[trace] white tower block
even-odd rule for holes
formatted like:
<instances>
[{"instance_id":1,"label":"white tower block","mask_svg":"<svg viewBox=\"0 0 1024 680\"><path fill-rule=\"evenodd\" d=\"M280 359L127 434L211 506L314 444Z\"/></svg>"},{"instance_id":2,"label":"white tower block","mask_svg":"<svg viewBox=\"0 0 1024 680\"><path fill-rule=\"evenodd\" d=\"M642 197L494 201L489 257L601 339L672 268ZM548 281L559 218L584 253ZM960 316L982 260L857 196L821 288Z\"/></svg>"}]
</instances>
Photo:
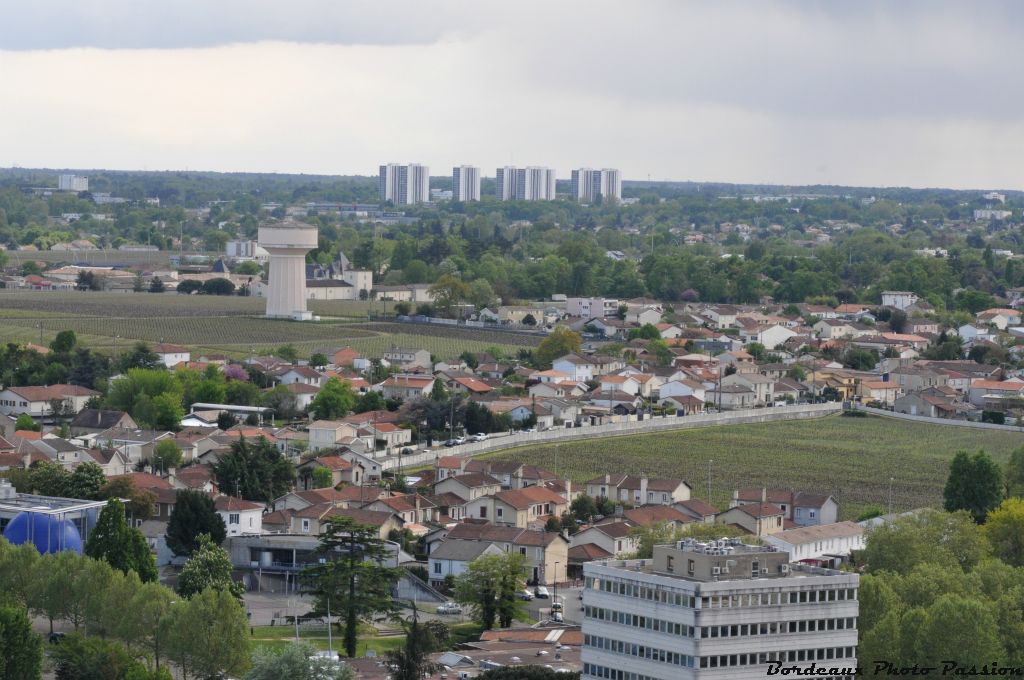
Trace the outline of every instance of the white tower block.
<instances>
[{"instance_id":1,"label":"white tower block","mask_svg":"<svg viewBox=\"0 0 1024 680\"><path fill-rule=\"evenodd\" d=\"M318 231L316 227L291 221L259 227L258 243L269 253L269 276L266 315L272 318L302 318L305 314L307 307L305 255L318 246Z\"/></svg>"}]
</instances>

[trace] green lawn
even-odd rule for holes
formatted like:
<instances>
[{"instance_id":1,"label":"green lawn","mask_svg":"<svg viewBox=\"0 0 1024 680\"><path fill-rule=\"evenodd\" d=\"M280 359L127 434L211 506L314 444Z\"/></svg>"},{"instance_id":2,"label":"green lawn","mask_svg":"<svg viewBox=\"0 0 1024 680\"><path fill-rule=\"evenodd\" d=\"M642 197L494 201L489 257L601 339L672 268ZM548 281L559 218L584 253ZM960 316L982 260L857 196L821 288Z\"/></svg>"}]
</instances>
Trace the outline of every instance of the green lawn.
<instances>
[{"instance_id":1,"label":"green lawn","mask_svg":"<svg viewBox=\"0 0 1024 680\"><path fill-rule=\"evenodd\" d=\"M512 449L485 456L539 465L580 483L608 472L683 478L691 483L695 497L706 498L709 463L711 459L712 503L725 508L734 487L768 487L833 494L840 503L842 519L854 518L870 504L887 505L891 476L895 511L940 504L949 463L956 451L985 449L1000 463L1005 463L1011 450L1024 444L1024 434L916 423L876 417L858 418L834 416L818 419L746 425L721 426Z\"/></svg>"}]
</instances>

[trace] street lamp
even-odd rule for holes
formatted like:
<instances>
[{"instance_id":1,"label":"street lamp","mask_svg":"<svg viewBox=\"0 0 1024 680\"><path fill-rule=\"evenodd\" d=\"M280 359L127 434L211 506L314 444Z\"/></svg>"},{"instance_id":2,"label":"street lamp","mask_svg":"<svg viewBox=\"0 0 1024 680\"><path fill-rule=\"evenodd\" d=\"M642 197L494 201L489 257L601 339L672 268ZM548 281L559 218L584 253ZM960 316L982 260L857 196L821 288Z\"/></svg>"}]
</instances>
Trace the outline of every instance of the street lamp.
<instances>
[{"instance_id":1,"label":"street lamp","mask_svg":"<svg viewBox=\"0 0 1024 680\"><path fill-rule=\"evenodd\" d=\"M893 496L893 489L894 477L890 477L889 491L888 500L888 513L890 516L891 521L892 510Z\"/></svg>"},{"instance_id":2,"label":"street lamp","mask_svg":"<svg viewBox=\"0 0 1024 680\"><path fill-rule=\"evenodd\" d=\"M557 602L558 595L557 594L558 581L557 579L558 567L561 562L555 562L554 565L553 591L553 596L552 601L553 603Z\"/></svg>"},{"instance_id":3,"label":"street lamp","mask_svg":"<svg viewBox=\"0 0 1024 680\"><path fill-rule=\"evenodd\" d=\"M711 500L712 488L712 466L713 460L709 459L708 462L708 470L707 493L707 500L709 504Z\"/></svg>"}]
</instances>

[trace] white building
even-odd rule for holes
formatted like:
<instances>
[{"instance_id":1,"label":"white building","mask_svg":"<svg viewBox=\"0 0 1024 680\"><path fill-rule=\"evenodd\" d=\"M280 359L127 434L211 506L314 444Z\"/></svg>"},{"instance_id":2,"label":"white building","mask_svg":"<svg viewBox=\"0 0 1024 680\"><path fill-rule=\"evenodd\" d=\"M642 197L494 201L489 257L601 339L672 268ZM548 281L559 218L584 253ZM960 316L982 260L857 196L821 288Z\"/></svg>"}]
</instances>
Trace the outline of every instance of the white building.
<instances>
[{"instance_id":1,"label":"white building","mask_svg":"<svg viewBox=\"0 0 1024 680\"><path fill-rule=\"evenodd\" d=\"M819 560L827 556L848 556L854 550L861 550L865 547L863 527L853 522L846 521L830 524L807 526L766 535L762 538L768 544L788 553L794 561L808 561Z\"/></svg>"},{"instance_id":2,"label":"white building","mask_svg":"<svg viewBox=\"0 0 1024 680\"><path fill-rule=\"evenodd\" d=\"M496 169L496 188L498 200L554 200L556 196L555 187L555 171L550 168L533 166L525 168L519 168L508 166Z\"/></svg>"},{"instance_id":3,"label":"white building","mask_svg":"<svg viewBox=\"0 0 1024 680\"><path fill-rule=\"evenodd\" d=\"M225 245L225 253L229 258L238 259L249 259L264 262L269 259L269 254L264 248L260 247L257 241L251 240L230 240Z\"/></svg>"},{"instance_id":4,"label":"white building","mask_svg":"<svg viewBox=\"0 0 1024 680\"><path fill-rule=\"evenodd\" d=\"M593 203L599 200L617 202L621 201L621 176L619 170L606 168L598 170L587 168L572 170L571 179L571 197L581 203Z\"/></svg>"},{"instance_id":5,"label":"white building","mask_svg":"<svg viewBox=\"0 0 1024 680\"><path fill-rule=\"evenodd\" d=\"M239 498L224 495L216 498L214 502L216 512L223 520L229 537L247 534L262 534L262 520L264 505Z\"/></svg>"},{"instance_id":6,"label":"white building","mask_svg":"<svg viewBox=\"0 0 1024 680\"><path fill-rule=\"evenodd\" d=\"M677 545L655 546L652 560L607 560L584 563L582 677L586 680L613 678L645 680L691 680L701 678L740 680L765 678L771 663L800 668L800 675L827 675L808 670L811 666L852 670L834 676L853 676L856 660L859 576L853 573L790 564L790 556L771 547L749 546L725 540L706 545L684 540Z\"/></svg>"},{"instance_id":7,"label":"white building","mask_svg":"<svg viewBox=\"0 0 1024 680\"><path fill-rule=\"evenodd\" d=\"M481 182L480 167L464 165L453 167L452 201L480 201L480 196Z\"/></svg>"},{"instance_id":8,"label":"white building","mask_svg":"<svg viewBox=\"0 0 1024 680\"><path fill-rule=\"evenodd\" d=\"M882 306L893 307L900 310L904 310L917 302L919 298L915 293L904 291L882 291Z\"/></svg>"},{"instance_id":9,"label":"white building","mask_svg":"<svg viewBox=\"0 0 1024 680\"><path fill-rule=\"evenodd\" d=\"M291 220L259 227L259 243L270 254L266 315L272 318L304 318L308 316L307 305L305 255L318 246L318 228Z\"/></svg>"},{"instance_id":10,"label":"white building","mask_svg":"<svg viewBox=\"0 0 1024 680\"><path fill-rule=\"evenodd\" d=\"M989 209L977 209L973 211L973 216L974 220L1001 220L1006 219L1012 216L1012 211L1007 210Z\"/></svg>"},{"instance_id":11,"label":"white building","mask_svg":"<svg viewBox=\"0 0 1024 680\"><path fill-rule=\"evenodd\" d=\"M77 192L84 192L88 191L89 182L88 177L71 174L60 174L58 177L58 190L62 191Z\"/></svg>"},{"instance_id":12,"label":"white building","mask_svg":"<svg viewBox=\"0 0 1024 680\"><path fill-rule=\"evenodd\" d=\"M0 414L14 416L25 414L36 417L52 416L54 403L61 402L61 408L70 413L77 414L85 407L90 398L100 396L99 392L75 385L65 384L57 384L48 386L32 386L10 387L0 391Z\"/></svg>"},{"instance_id":13,"label":"white building","mask_svg":"<svg viewBox=\"0 0 1024 680\"><path fill-rule=\"evenodd\" d=\"M611 317L617 315L619 302L617 299L613 299L597 297L571 297L566 299L566 314L571 317L580 317L584 319Z\"/></svg>"},{"instance_id":14,"label":"white building","mask_svg":"<svg viewBox=\"0 0 1024 680\"><path fill-rule=\"evenodd\" d=\"M187 348L175 345L164 343L159 343L153 346L152 350L167 368L171 368L178 365L179 363L191 361L191 353Z\"/></svg>"},{"instance_id":15,"label":"white building","mask_svg":"<svg viewBox=\"0 0 1024 680\"><path fill-rule=\"evenodd\" d=\"M426 165L414 164L391 164L381 165L379 169L379 189L381 202L391 201L394 205L410 205L429 201L429 169Z\"/></svg>"}]
</instances>

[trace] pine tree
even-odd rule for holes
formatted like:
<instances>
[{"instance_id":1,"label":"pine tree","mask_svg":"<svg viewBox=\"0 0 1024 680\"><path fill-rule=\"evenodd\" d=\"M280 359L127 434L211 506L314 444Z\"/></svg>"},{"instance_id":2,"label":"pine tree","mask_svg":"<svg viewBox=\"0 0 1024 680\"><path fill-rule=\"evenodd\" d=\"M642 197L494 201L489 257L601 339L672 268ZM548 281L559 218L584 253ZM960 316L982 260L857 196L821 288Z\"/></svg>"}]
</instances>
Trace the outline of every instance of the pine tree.
<instances>
[{"instance_id":1,"label":"pine tree","mask_svg":"<svg viewBox=\"0 0 1024 680\"><path fill-rule=\"evenodd\" d=\"M107 562L110 566L123 572L135 571L143 582L155 581L158 576L154 559L146 540L140 531L128 525L125 516L125 507L119 499L112 498L100 514L96 526L91 533L85 547L85 555Z\"/></svg>"},{"instance_id":2,"label":"pine tree","mask_svg":"<svg viewBox=\"0 0 1024 680\"><path fill-rule=\"evenodd\" d=\"M176 556L190 556L198 546L198 535L207 533L215 544L220 545L226 537L226 529L223 519L216 512L213 500L205 492L187 489L177 491L174 509L169 519L166 534L166 544Z\"/></svg>"},{"instance_id":3,"label":"pine tree","mask_svg":"<svg viewBox=\"0 0 1024 680\"><path fill-rule=\"evenodd\" d=\"M969 512L977 523L983 523L988 512L998 506L1004 495L1002 473L999 467L984 451L980 451L972 457L965 451L959 451L951 462L949 475L944 490L945 509L951 512L962 509Z\"/></svg>"}]
</instances>

